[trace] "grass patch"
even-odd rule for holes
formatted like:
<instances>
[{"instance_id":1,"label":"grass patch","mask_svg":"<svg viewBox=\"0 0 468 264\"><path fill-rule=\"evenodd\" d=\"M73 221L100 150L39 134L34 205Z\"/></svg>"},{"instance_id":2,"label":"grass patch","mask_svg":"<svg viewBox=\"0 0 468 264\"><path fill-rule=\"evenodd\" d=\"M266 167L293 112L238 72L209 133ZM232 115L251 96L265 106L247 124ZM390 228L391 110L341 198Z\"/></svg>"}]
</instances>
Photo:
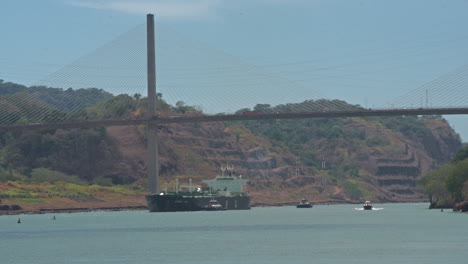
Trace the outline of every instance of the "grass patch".
<instances>
[{"instance_id":1,"label":"grass patch","mask_svg":"<svg viewBox=\"0 0 468 264\"><path fill-rule=\"evenodd\" d=\"M123 186L115 186L107 187L96 185L91 185L91 186L72 183L61 182L51 183L46 182L38 183L12 182L11 181L3 185L4 189L0 194L0 198L11 199L32 199L31 201L38 198L47 198L58 197L65 198L94 197L103 199L135 195L141 195L144 193L140 190L134 190L129 187Z\"/></svg>"},{"instance_id":2,"label":"grass patch","mask_svg":"<svg viewBox=\"0 0 468 264\"><path fill-rule=\"evenodd\" d=\"M14 198L9 200L17 202L19 202L27 204L39 204L44 203L44 200L40 198Z\"/></svg>"}]
</instances>

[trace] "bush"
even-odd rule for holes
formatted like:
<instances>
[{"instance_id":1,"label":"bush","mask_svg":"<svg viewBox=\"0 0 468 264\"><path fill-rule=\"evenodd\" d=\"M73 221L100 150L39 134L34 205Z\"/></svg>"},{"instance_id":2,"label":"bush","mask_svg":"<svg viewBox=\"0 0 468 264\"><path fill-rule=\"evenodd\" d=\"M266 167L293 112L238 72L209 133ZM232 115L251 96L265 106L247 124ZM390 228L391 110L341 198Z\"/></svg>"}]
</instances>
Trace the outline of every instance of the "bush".
<instances>
[{"instance_id":1,"label":"bush","mask_svg":"<svg viewBox=\"0 0 468 264\"><path fill-rule=\"evenodd\" d=\"M388 144L387 140L384 138L380 136L371 136L367 138L366 142L367 146L372 147L383 145L384 145Z\"/></svg>"},{"instance_id":2,"label":"bush","mask_svg":"<svg viewBox=\"0 0 468 264\"><path fill-rule=\"evenodd\" d=\"M100 177L100 178L95 179L95 184L99 185L100 186L105 186L110 187L114 184L112 184L112 180L108 178L104 178Z\"/></svg>"},{"instance_id":3,"label":"bush","mask_svg":"<svg viewBox=\"0 0 468 264\"><path fill-rule=\"evenodd\" d=\"M344 182L343 181L342 185L345 190L345 192L349 195L351 199L360 200L362 200L364 196L364 193L357 184L351 181L348 180Z\"/></svg>"},{"instance_id":4,"label":"bush","mask_svg":"<svg viewBox=\"0 0 468 264\"><path fill-rule=\"evenodd\" d=\"M44 182L55 183L59 181L78 184L85 184L85 182L81 180L76 176L73 176L69 175L56 171L45 168L37 168L32 170L31 175L30 181L33 182L38 182L36 183Z\"/></svg>"}]
</instances>

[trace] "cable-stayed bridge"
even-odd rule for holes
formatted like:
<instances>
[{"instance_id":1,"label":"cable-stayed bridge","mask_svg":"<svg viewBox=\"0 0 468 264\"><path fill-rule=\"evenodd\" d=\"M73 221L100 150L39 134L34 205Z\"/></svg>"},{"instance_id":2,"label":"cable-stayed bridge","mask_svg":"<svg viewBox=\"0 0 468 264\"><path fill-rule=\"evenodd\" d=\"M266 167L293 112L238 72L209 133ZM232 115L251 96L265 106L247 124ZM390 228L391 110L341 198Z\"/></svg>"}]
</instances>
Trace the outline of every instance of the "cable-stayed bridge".
<instances>
[{"instance_id":1,"label":"cable-stayed bridge","mask_svg":"<svg viewBox=\"0 0 468 264\"><path fill-rule=\"evenodd\" d=\"M3 111L0 115L0 130L37 128L82 127L100 125L128 125L152 122L168 123L175 122L191 122L295 118L360 116L370 115L396 115L465 114L468 100L468 66L463 66L405 94L384 105L370 109L347 104L342 101L334 99L327 99L320 95L315 87L305 87L259 67L245 62L240 59L178 34L165 26L156 25L157 90L166 102L172 105L182 104L194 106L203 112L205 116L179 117L163 117L154 120L150 115L144 120L131 120L124 118L110 118L86 115L82 110L96 102L96 95L91 92L79 96L83 97L80 103L54 98L38 98L38 91L45 87L64 89L75 89L92 88L101 89L113 96L124 94L145 96L147 84L146 57L146 34L144 25L140 25L101 47L39 81L26 92L14 94L3 94L0 104L5 110L9 106L19 111ZM267 104L275 107L275 112L257 112L249 115L233 114L236 110L252 108L257 104ZM29 104L39 105L31 108L21 107ZM305 101L310 104L297 104ZM70 92L68 96L75 96Z\"/></svg>"},{"instance_id":2,"label":"cable-stayed bridge","mask_svg":"<svg viewBox=\"0 0 468 264\"><path fill-rule=\"evenodd\" d=\"M226 53L182 36L163 26L156 25L156 39L155 43L153 15L148 15L147 25L138 26L112 41L50 75L30 87L1 82L3 88L0 95L0 131L51 129L86 128L103 126L148 125L148 162L149 191L155 193L158 189L158 153L157 124L174 123L282 119L351 117L405 115L445 115L468 114L468 65L463 66L401 96L383 106L370 108L349 104L341 100L324 98L312 87L305 87Z\"/></svg>"},{"instance_id":3,"label":"cable-stayed bridge","mask_svg":"<svg viewBox=\"0 0 468 264\"><path fill-rule=\"evenodd\" d=\"M369 108L350 104L337 99L327 99L320 95L317 87L304 87L279 75L268 71L263 67L253 65L217 49L183 36L164 26L156 24L156 47L157 97L172 106L182 108L189 106L196 110L197 114L187 115L169 115L167 110L157 106L158 115L148 114L135 117L119 114L147 107L147 42L145 25L138 26L90 53L46 77L27 89L17 92L13 87L10 92L3 91L0 100L0 131L54 128L66 128L164 123L198 122L300 118L405 115L445 115L468 114L468 65L463 66L405 94L382 106ZM120 100L120 107L112 110L112 105L100 107L109 114L90 113L89 109L105 100ZM60 95L43 96L39 93L47 87L63 91ZM81 100L69 100L75 96Z\"/></svg>"}]
</instances>

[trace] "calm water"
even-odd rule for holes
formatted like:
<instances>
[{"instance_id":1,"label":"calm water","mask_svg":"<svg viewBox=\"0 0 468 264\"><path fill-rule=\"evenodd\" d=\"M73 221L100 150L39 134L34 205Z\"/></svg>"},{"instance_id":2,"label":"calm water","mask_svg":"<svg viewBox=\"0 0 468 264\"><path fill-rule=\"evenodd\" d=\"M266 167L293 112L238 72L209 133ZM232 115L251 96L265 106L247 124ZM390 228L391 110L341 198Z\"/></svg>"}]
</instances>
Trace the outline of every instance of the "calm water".
<instances>
[{"instance_id":1,"label":"calm water","mask_svg":"<svg viewBox=\"0 0 468 264\"><path fill-rule=\"evenodd\" d=\"M382 204L373 206L385 208L379 211L356 211L352 205L315 206L311 209L297 209L293 207L279 207L257 208L246 211L151 213L143 211L129 212L109 212L56 214L57 221L52 220L53 215L21 215L22 224L15 223L18 216L0 216L0 263L136 263L214 263L218 264L233 263L429 263L465 263L468 259L468 214L426 209L427 204Z\"/></svg>"}]
</instances>

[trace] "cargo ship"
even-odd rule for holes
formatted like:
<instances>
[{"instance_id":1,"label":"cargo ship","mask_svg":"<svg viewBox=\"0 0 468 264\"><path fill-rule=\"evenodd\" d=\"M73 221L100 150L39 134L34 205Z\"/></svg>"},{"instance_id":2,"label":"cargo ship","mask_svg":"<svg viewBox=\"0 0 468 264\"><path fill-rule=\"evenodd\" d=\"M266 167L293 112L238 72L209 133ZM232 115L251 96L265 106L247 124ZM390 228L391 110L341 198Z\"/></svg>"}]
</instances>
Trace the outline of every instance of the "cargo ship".
<instances>
[{"instance_id":1,"label":"cargo ship","mask_svg":"<svg viewBox=\"0 0 468 264\"><path fill-rule=\"evenodd\" d=\"M222 210L243 210L250 209L250 197L246 188L248 180L240 178L242 176L236 176L232 166L221 168L221 173L213 179L201 181L208 186L203 188L197 185L192 185L190 180L190 185L186 186L179 186L177 179L174 190L168 193L167 189L160 193L146 196L146 200L150 212L166 212L189 211L197 211L210 210L210 201L216 200L222 206Z\"/></svg>"}]
</instances>

